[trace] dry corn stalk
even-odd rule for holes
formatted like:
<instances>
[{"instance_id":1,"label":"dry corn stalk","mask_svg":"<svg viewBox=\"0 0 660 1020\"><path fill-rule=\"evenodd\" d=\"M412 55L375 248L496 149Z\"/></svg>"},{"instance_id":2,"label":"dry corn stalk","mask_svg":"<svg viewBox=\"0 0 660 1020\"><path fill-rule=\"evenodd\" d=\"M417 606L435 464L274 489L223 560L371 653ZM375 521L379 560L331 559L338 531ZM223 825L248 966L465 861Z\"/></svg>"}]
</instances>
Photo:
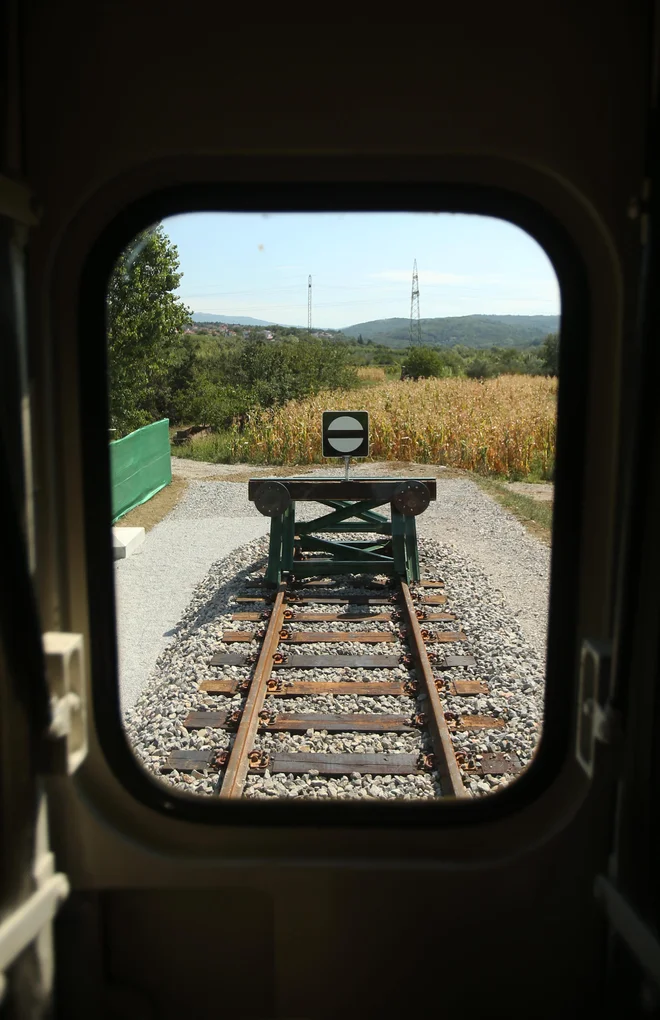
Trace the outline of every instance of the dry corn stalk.
<instances>
[{"instance_id":1,"label":"dry corn stalk","mask_svg":"<svg viewBox=\"0 0 660 1020\"><path fill-rule=\"evenodd\" d=\"M232 456L236 461L279 464L321 463L321 414L324 409L366 408L370 413L371 460L399 460L452 466L488 474L525 476L532 470L547 478L554 466L556 426L556 378L515 375L481 381L457 378L394 382L359 391L324 392L311 399L290 402L283 407L252 413L242 431L234 430Z\"/></svg>"}]
</instances>

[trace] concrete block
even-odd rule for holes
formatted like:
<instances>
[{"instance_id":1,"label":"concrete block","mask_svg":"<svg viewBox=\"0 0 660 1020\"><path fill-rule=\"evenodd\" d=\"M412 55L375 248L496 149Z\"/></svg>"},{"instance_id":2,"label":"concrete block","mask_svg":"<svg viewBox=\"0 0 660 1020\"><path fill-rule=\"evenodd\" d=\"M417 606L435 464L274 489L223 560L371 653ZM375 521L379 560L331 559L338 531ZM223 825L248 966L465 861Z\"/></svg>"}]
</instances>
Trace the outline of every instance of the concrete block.
<instances>
[{"instance_id":1,"label":"concrete block","mask_svg":"<svg viewBox=\"0 0 660 1020\"><path fill-rule=\"evenodd\" d=\"M113 535L113 545L114 559L124 558L135 553L145 540L145 529L142 527L113 527L112 531Z\"/></svg>"}]
</instances>

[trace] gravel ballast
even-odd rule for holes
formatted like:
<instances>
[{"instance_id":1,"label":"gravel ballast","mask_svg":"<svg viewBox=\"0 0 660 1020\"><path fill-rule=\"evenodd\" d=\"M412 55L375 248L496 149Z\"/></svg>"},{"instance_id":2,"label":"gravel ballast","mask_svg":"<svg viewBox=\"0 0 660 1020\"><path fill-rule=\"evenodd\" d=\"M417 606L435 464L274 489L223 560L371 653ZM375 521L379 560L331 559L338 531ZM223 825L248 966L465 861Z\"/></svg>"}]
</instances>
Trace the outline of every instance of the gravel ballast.
<instances>
[{"instance_id":1,"label":"gravel ballast","mask_svg":"<svg viewBox=\"0 0 660 1020\"><path fill-rule=\"evenodd\" d=\"M243 694L229 698L200 692L199 682L224 676L248 677L251 667L210 668L209 659L217 650L255 652L258 645L223 646L222 629L255 629L259 625L231 623L230 613L253 606L233 604L232 595L245 590L245 579L264 566L268 539L245 540L266 532L269 522L248 503L245 483L192 482L186 496L172 514L147 536L144 552L120 565L120 613L125 595L130 592L134 646L121 626L122 662L131 666L150 618L157 617L160 643L152 641L150 669L144 656L139 662L141 693L134 684L127 692L126 726L136 752L148 769L175 788L209 795L215 792L217 777L201 772L160 774L168 753L185 748L229 748L230 734L219 729L185 730L181 724L188 712L241 707ZM454 732L454 746L473 758L487 751L515 752L523 764L530 762L539 734L542 712L549 551L468 479L438 479L438 499L418 521L424 577L445 579L449 610L458 616L453 628L465 631L469 641L443 647L449 654L471 652L477 667L444 672L443 679L481 679L489 685L489 694L471 697L444 696L446 710L456 714L488 714L504 720L504 729ZM431 798L438 793L432 773L405 777L266 775L249 775L244 794L248 797ZM424 733L308 733L259 733L255 746L266 751L380 752L413 753L428 749ZM413 699L388 697L374 699L357 695L267 698L266 709L286 711L415 713ZM395 652L397 645L370 646L302 644L294 650L303 653ZM374 624L299 624L297 629L398 630L398 624L383 622ZM348 674L326 670L285 671L287 680L352 679ZM509 776L467 777L469 792L478 796L509 780ZM407 668L369 671L363 677L372 681L408 679ZM169 543L181 528L190 530L174 560ZM361 465L357 475L386 474L374 465ZM298 506L305 518L317 515L313 503ZM183 606L171 604L174 587L186 600ZM148 561L149 539L162 534ZM171 624L161 625L166 604ZM132 564L141 581L124 569ZM176 632L163 640L164 629ZM159 594L154 600L154 575ZM182 592L182 570L187 598Z\"/></svg>"},{"instance_id":2,"label":"gravel ballast","mask_svg":"<svg viewBox=\"0 0 660 1020\"><path fill-rule=\"evenodd\" d=\"M115 583L119 660L120 693L122 709L130 709L144 688L160 654L177 636L178 625L197 587L204 579L213 563L228 555L251 539L267 533L269 522L247 500L246 486L233 483L193 482L181 501L165 519L148 532L144 543L133 556L115 562Z\"/></svg>"}]
</instances>

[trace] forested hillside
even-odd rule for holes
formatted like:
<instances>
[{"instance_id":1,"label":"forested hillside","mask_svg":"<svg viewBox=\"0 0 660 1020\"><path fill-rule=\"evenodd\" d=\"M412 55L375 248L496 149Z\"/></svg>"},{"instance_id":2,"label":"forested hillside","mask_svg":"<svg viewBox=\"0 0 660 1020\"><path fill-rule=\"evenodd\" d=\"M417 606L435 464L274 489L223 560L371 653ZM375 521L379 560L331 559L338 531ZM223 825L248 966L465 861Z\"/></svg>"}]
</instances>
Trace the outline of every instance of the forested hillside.
<instances>
[{"instance_id":1,"label":"forested hillside","mask_svg":"<svg viewBox=\"0 0 660 1020\"><path fill-rule=\"evenodd\" d=\"M469 316L421 319L422 343L428 346L444 346L451 347L459 345L475 348L506 347L527 347L539 343L549 334L558 332L559 316L470 315ZM409 340L410 320L406 318L391 318L360 323L344 328L341 333L357 339L361 335L364 341L372 340L376 343L395 348L407 346Z\"/></svg>"},{"instance_id":2,"label":"forested hillside","mask_svg":"<svg viewBox=\"0 0 660 1020\"><path fill-rule=\"evenodd\" d=\"M216 323L235 324L255 326L267 326L271 324L269 320L265 320L246 316L226 315L218 313L206 312L193 312L190 317L194 322L212 324Z\"/></svg>"},{"instance_id":3,"label":"forested hillside","mask_svg":"<svg viewBox=\"0 0 660 1020\"><path fill-rule=\"evenodd\" d=\"M548 332L556 317L475 316L425 321L446 328L449 341L408 349L405 329L398 330L405 342L388 346L369 337L367 327L408 320L391 320L362 324L354 338L335 331L313 331L292 327L193 322L190 311L175 293L181 279L178 254L161 225L142 232L120 257L109 282L107 305L108 362L110 390L110 425L115 438L164 417L173 424L209 426L219 433L236 432L257 412L315 396L321 391L331 392L384 385L387 381L452 378L485 379L501 375L556 375L559 337ZM476 325L483 327L471 345L461 341ZM501 329L499 344L494 341L493 322Z\"/></svg>"}]
</instances>

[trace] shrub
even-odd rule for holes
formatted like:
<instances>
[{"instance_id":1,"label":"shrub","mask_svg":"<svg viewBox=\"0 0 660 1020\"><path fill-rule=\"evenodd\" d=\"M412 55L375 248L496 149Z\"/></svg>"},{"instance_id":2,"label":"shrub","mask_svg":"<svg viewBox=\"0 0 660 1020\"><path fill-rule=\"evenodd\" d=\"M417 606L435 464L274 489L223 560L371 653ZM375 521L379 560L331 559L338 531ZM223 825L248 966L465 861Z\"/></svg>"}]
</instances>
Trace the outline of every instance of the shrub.
<instances>
[{"instance_id":1,"label":"shrub","mask_svg":"<svg viewBox=\"0 0 660 1020\"><path fill-rule=\"evenodd\" d=\"M443 374L443 363L438 353L430 347L414 347L410 351L403 363L401 376L402 380L407 378L414 379L438 377Z\"/></svg>"}]
</instances>

